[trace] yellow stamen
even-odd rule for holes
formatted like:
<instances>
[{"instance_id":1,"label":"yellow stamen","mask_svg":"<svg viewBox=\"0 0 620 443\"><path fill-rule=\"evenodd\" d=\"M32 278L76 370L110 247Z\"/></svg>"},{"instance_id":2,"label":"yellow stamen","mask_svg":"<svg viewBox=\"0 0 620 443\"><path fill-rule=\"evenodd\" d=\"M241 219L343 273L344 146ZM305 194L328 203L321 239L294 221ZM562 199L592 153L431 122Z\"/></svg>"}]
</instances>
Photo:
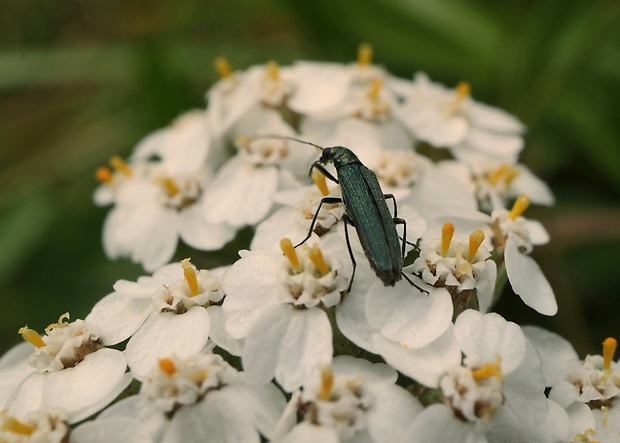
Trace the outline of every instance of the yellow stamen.
<instances>
[{"instance_id":1,"label":"yellow stamen","mask_svg":"<svg viewBox=\"0 0 620 443\"><path fill-rule=\"evenodd\" d=\"M70 316L68 312L66 312L60 316L57 323L52 323L47 326L45 330L45 331L48 335L52 329L57 328L62 328L66 327L70 324L64 320L66 320L70 319Z\"/></svg>"},{"instance_id":2,"label":"yellow stamen","mask_svg":"<svg viewBox=\"0 0 620 443\"><path fill-rule=\"evenodd\" d=\"M368 96L370 100L377 100L381 91L383 83L381 79L379 78L373 78L368 92Z\"/></svg>"},{"instance_id":3,"label":"yellow stamen","mask_svg":"<svg viewBox=\"0 0 620 443\"><path fill-rule=\"evenodd\" d=\"M494 185L498 184L502 179L506 184L510 184L520 173L519 170L507 164L503 164L497 168L497 169L487 176L487 180L490 184Z\"/></svg>"},{"instance_id":4,"label":"yellow stamen","mask_svg":"<svg viewBox=\"0 0 620 443\"><path fill-rule=\"evenodd\" d=\"M358 47L357 60L357 64L364 67L368 66L372 63L373 53L373 49L371 45L367 43L363 43Z\"/></svg>"},{"instance_id":5,"label":"yellow stamen","mask_svg":"<svg viewBox=\"0 0 620 443\"><path fill-rule=\"evenodd\" d=\"M321 372L321 384L319 398L324 401L327 401L330 397L334 379L333 374L331 367L324 367Z\"/></svg>"},{"instance_id":6,"label":"yellow stamen","mask_svg":"<svg viewBox=\"0 0 620 443\"><path fill-rule=\"evenodd\" d=\"M166 358L162 358L158 360L158 363L160 370L170 376L174 375L176 372L176 367L174 363L171 359Z\"/></svg>"},{"instance_id":7,"label":"yellow stamen","mask_svg":"<svg viewBox=\"0 0 620 443\"><path fill-rule=\"evenodd\" d=\"M190 262L191 260L190 258L186 258L181 261L184 275L184 277L190 289L190 293L194 296L198 295L200 292L195 269L192 267Z\"/></svg>"},{"instance_id":8,"label":"yellow stamen","mask_svg":"<svg viewBox=\"0 0 620 443\"><path fill-rule=\"evenodd\" d=\"M112 171L107 167L103 166L98 168L97 168L95 172L95 177L98 182L103 183L110 183L112 180L113 176Z\"/></svg>"},{"instance_id":9,"label":"yellow stamen","mask_svg":"<svg viewBox=\"0 0 620 443\"><path fill-rule=\"evenodd\" d=\"M446 256L448 252L450 247L451 241L453 237L455 229L453 224L449 223L445 223L442 228L442 234L441 245L440 256Z\"/></svg>"},{"instance_id":10,"label":"yellow stamen","mask_svg":"<svg viewBox=\"0 0 620 443\"><path fill-rule=\"evenodd\" d=\"M43 340L41 336L34 330L25 326L20 328L18 332L22 337L22 338L36 347L39 348L46 346L46 344Z\"/></svg>"},{"instance_id":11,"label":"yellow stamen","mask_svg":"<svg viewBox=\"0 0 620 443\"><path fill-rule=\"evenodd\" d=\"M611 371L611 364L613 360L614 355L617 348L617 339L610 337L604 340L602 344L603 346L603 360L604 358L603 368L607 371Z\"/></svg>"},{"instance_id":12,"label":"yellow stamen","mask_svg":"<svg viewBox=\"0 0 620 443\"><path fill-rule=\"evenodd\" d=\"M160 183L164 188L169 197L173 197L177 195L180 191L173 179L169 178L170 177L160 178Z\"/></svg>"},{"instance_id":13,"label":"yellow stamen","mask_svg":"<svg viewBox=\"0 0 620 443\"><path fill-rule=\"evenodd\" d=\"M523 212L527 209L530 204L529 196L522 194L516 200L508 216L509 219L514 221L518 217L523 214Z\"/></svg>"},{"instance_id":14,"label":"yellow stamen","mask_svg":"<svg viewBox=\"0 0 620 443\"><path fill-rule=\"evenodd\" d=\"M480 246L485 238L485 233L481 230L476 230L470 235L469 240L469 246L467 258L469 262L472 262L475 258L477 252Z\"/></svg>"},{"instance_id":15,"label":"yellow stamen","mask_svg":"<svg viewBox=\"0 0 620 443\"><path fill-rule=\"evenodd\" d=\"M326 178L324 174L317 168L313 168L312 173L312 179L315 184L320 191L323 196L329 195L329 190L326 182Z\"/></svg>"},{"instance_id":16,"label":"yellow stamen","mask_svg":"<svg viewBox=\"0 0 620 443\"><path fill-rule=\"evenodd\" d=\"M117 171L123 175L129 177L132 175L132 170L124 160L119 156L112 156L109 161L110 166Z\"/></svg>"},{"instance_id":17,"label":"yellow stamen","mask_svg":"<svg viewBox=\"0 0 620 443\"><path fill-rule=\"evenodd\" d=\"M12 417L7 417L3 422L1 426L0 425L0 430L7 432L10 432L15 434L26 435L28 436L33 434L36 428L19 421Z\"/></svg>"},{"instance_id":18,"label":"yellow stamen","mask_svg":"<svg viewBox=\"0 0 620 443\"><path fill-rule=\"evenodd\" d=\"M469 83L464 81L460 81L462 82L459 82L456 88L456 96L457 102L461 102L469 96L471 91L471 87Z\"/></svg>"},{"instance_id":19,"label":"yellow stamen","mask_svg":"<svg viewBox=\"0 0 620 443\"><path fill-rule=\"evenodd\" d=\"M499 382L503 382L503 375L501 372L501 356L498 356L496 362L487 364L480 368L471 372L475 380L479 380L492 377L496 377Z\"/></svg>"},{"instance_id":20,"label":"yellow stamen","mask_svg":"<svg viewBox=\"0 0 620 443\"><path fill-rule=\"evenodd\" d=\"M289 238L284 238L280 240L280 245L281 249L288 260L294 273L296 274L302 271L302 267L298 257L296 251L291 242Z\"/></svg>"},{"instance_id":21,"label":"yellow stamen","mask_svg":"<svg viewBox=\"0 0 620 443\"><path fill-rule=\"evenodd\" d=\"M214 64L215 68L220 78L224 79L232 77L233 73L231 66L229 62L226 58L222 56L215 57Z\"/></svg>"},{"instance_id":22,"label":"yellow stamen","mask_svg":"<svg viewBox=\"0 0 620 443\"><path fill-rule=\"evenodd\" d=\"M275 61L271 61L267 63L266 68L267 77L274 81L278 81L280 77L279 67L277 63Z\"/></svg>"},{"instance_id":23,"label":"yellow stamen","mask_svg":"<svg viewBox=\"0 0 620 443\"><path fill-rule=\"evenodd\" d=\"M326 263L321 250L318 244L314 244L309 252L309 257L312 262L322 275L326 275L331 271Z\"/></svg>"}]
</instances>

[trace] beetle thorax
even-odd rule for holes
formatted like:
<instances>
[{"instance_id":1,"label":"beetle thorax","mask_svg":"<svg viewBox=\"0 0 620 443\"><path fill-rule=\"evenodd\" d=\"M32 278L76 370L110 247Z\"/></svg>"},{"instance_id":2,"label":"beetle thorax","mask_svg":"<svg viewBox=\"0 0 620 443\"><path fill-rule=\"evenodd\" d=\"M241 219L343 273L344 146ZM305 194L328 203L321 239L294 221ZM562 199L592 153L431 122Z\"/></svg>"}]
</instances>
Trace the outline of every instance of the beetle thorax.
<instances>
[{"instance_id":1,"label":"beetle thorax","mask_svg":"<svg viewBox=\"0 0 620 443\"><path fill-rule=\"evenodd\" d=\"M359 163L360 161L358 158L350 149L338 146L334 147L328 147L323 150L320 162L324 164L329 162L333 163L337 170L341 166L354 163Z\"/></svg>"}]
</instances>

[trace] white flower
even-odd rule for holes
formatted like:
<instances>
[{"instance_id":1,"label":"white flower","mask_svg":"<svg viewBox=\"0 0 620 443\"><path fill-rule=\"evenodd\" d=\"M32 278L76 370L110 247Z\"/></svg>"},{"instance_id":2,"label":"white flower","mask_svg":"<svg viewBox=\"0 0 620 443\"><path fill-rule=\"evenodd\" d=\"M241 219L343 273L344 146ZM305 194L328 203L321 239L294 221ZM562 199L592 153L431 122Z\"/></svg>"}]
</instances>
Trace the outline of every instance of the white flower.
<instances>
[{"instance_id":1,"label":"white flower","mask_svg":"<svg viewBox=\"0 0 620 443\"><path fill-rule=\"evenodd\" d=\"M32 345L27 342L23 342L14 346L5 353L0 359L0 410L4 407L13 390L18 386L21 381L35 370L29 363L29 359L32 352Z\"/></svg>"},{"instance_id":2,"label":"white flower","mask_svg":"<svg viewBox=\"0 0 620 443\"><path fill-rule=\"evenodd\" d=\"M514 291L523 301L527 305L543 315L556 315L558 307L553 290L537 263L528 255L532 250L534 245L548 243L549 237L543 226L539 222L527 220L521 215L529 204L528 196L521 196L516 201L511 211L503 209L495 209L491 215L493 220L491 227L493 234L492 242L496 249L503 252L504 260L507 276Z\"/></svg>"},{"instance_id":3,"label":"white flower","mask_svg":"<svg viewBox=\"0 0 620 443\"><path fill-rule=\"evenodd\" d=\"M447 222L442 229L442 236L430 242L423 242L419 256L413 264L412 269L426 283L437 288L445 288L449 291L457 313L471 306L477 306L482 313L486 312L490 306L492 301L497 273L496 263L488 258L492 257L487 249L481 245L485 238L483 231L478 230L471 234L468 242L453 240L454 226Z\"/></svg>"},{"instance_id":4,"label":"white flower","mask_svg":"<svg viewBox=\"0 0 620 443\"><path fill-rule=\"evenodd\" d=\"M40 410L29 413L19 420L13 417L4 415L0 415L0 440L7 443L62 443L66 442L69 435L70 429L66 422L66 414L61 409Z\"/></svg>"},{"instance_id":5,"label":"white flower","mask_svg":"<svg viewBox=\"0 0 620 443\"><path fill-rule=\"evenodd\" d=\"M324 441L335 442L379 442L394 441L399 438L407 425L423 407L410 393L394 384L398 374L386 364L372 364L367 361L346 356L334 358L332 366L315 371L315 375L304 384L303 389L294 393L277 428L274 442L282 442L295 443ZM294 424L297 413L303 418L300 424Z\"/></svg>"},{"instance_id":6,"label":"white flower","mask_svg":"<svg viewBox=\"0 0 620 443\"><path fill-rule=\"evenodd\" d=\"M129 257L135 262L141 262L146 270L151 271L168 262L174 253L179 238L191 246L203 250L219 249L234 236L236 230L224 223L208 223L201 210L204 193L212 173L205 163L210 152L211 136L207 114L196 112L189 112L178 119L168 128L155 132L138 145L130 165L119 159L114 160L118 172L103 179L107 182L96 192L96 202L115 202L116 206L109 213L104 225L103 241L106 253L110 258Z\"/></svg>"},{"instance_id":7,"label":"white flower","mask_svg":"<svg viewBox=\"0 0 620 443\"><path fill-rule=\"evenodd\" d=\"M68 423L75 423L97 412L106 406L124 390L132 379L130 375L125 373L127 362L125 355L119 351L102 347L98 340L98 333L95 327L82 320L69 323L63 322L68 315L61 316L58 323L52 324L46 329L47 335L42 337L34 331L26 327L20 330L25 339L37 347L30 357L30 362L37 370L29 375L20 383L7 401L6 408L9 414L21 420L27 414L41 409L48 410L58 408L66 411Z\"/></svg>"},{"instance_id":8,"label":"white flower","mask_svg":"<svg viewBox=\"0 0 620 443\"><path fill-rule=\"evenodd\" d=\"M325 309L338 305L341 301L342 293L348 286L348 279L343 274L341 261L321 251L318 244L311 241L312 247L307 253L302 247L298 250L302 255L298 256L290 241L284 241L281 246L289 260L276 252L259 252L244 254L224 275L223 284L226 297L223 305L225 328L234 339L246 338L241 361L249 378L258 383L265 384L274 377L289 392L295 389L317 368L330 363L332 355L332 330Z\"/></svg>"},{"instance_id":9,"label":"white flower","mask_svg":"<svg viewBox=\"0 0 620 443\"><path fill-rule=\"evenodd\" d=\"M473 149L489 156L504 158L516 155L524 147L521 134L524 130L523 125L516 119L505 112L473 101L469 96L470 89L467 83L460 83L455 90L451 90L437 83L432 83L424 73L417 73L406 95L404 104L396 110L397 116L413 133L416 138L438 147L447 147L454 151L461 149Z\"/></svg>"}]
</instances>

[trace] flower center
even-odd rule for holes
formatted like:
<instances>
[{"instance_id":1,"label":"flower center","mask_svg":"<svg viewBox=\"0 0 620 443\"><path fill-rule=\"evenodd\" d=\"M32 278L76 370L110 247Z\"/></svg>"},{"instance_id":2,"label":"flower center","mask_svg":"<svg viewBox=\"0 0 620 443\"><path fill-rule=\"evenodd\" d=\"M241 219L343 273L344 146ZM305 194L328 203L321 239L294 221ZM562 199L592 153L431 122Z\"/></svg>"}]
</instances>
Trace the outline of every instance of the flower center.
<instances>
[{"instance_id":1,"label":"flower center","mask_svg":"<svg viewBox=\"0 0 620 443\"><path fill-rule=\"evenodd\" d=\"M513 221L523 214L530 204L529 196L522 194L516 200L508 216L509 219Z\"/></svg>"},{"instance_id":2,"label":"flower center","mask_svg":"<svg viewBox=\"0 0 620 443\"><path fill-rule=\"evenodd\" d=\"M215 57L214 64L215 68L220 78L224 79L228 79L233 76L233 72L231 66L229 62L226 58L222 56Z\"/></svg>"},{"instance_id":3,"label":"flower center","mask_svg":"<svg viewBox=\"0 0 620 443\"><path fill-rule=\"evenodd\" d=\"M367 43L362 43L358 49L357 58L357 62L358 66L363 67L367 67L372 64L373 54L373 49L371 45Z\"/></svg>"}]
</instances>

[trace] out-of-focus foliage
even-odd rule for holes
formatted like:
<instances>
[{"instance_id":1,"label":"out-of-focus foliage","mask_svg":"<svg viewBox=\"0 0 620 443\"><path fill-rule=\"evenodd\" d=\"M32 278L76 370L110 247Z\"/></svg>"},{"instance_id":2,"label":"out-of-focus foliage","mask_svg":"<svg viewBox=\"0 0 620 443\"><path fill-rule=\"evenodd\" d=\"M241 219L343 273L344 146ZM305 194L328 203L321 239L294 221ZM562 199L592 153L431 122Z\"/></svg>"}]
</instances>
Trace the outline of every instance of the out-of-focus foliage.
<instances>
[{"instance_id":1,"label":"out-of-focus foliage","mask_svg":"<svg viewBox=\"0 0 620 443\"><path fill-rule=\"evenodd\" d=\"M125 155L143 137L187 109L204 106L204 91L217 79L211 61L223 54L239 69L274 59L284 65L298 59L352 61L358 43L369 42L375 47L376 62L406 78L419 69L450 86L461 80L470 81L474 98L509 110L530 127L522 161L551 185L559 203L552 209L531 208L527 215L541 220L552 234L551 245L537 249L539 263L555 288L561 311L551 320L534 315L512 297L504 297L498 309L508 320L546 325L567 337L581 352L598 351L598 344L606 335L619 335L620 298L615 281L620 234L620 3L613 1L508 1L410 0L315 1L183 0L168 2L161 0L1 0L0 5L0 296L0 352L18 341L17 328L26 323L41 330L65 311L82 318L119 278L133 279L144 272L126 261L110 262L104 257L100 237L106 210L92 206L93 170L114 154ZM222 255L204 254L192 260L200 266L211 266L234 259L236 250L244 245L244 235ZM178 259L188 254L186 249L177 252Z\"/></svg>"}]
</instances>

